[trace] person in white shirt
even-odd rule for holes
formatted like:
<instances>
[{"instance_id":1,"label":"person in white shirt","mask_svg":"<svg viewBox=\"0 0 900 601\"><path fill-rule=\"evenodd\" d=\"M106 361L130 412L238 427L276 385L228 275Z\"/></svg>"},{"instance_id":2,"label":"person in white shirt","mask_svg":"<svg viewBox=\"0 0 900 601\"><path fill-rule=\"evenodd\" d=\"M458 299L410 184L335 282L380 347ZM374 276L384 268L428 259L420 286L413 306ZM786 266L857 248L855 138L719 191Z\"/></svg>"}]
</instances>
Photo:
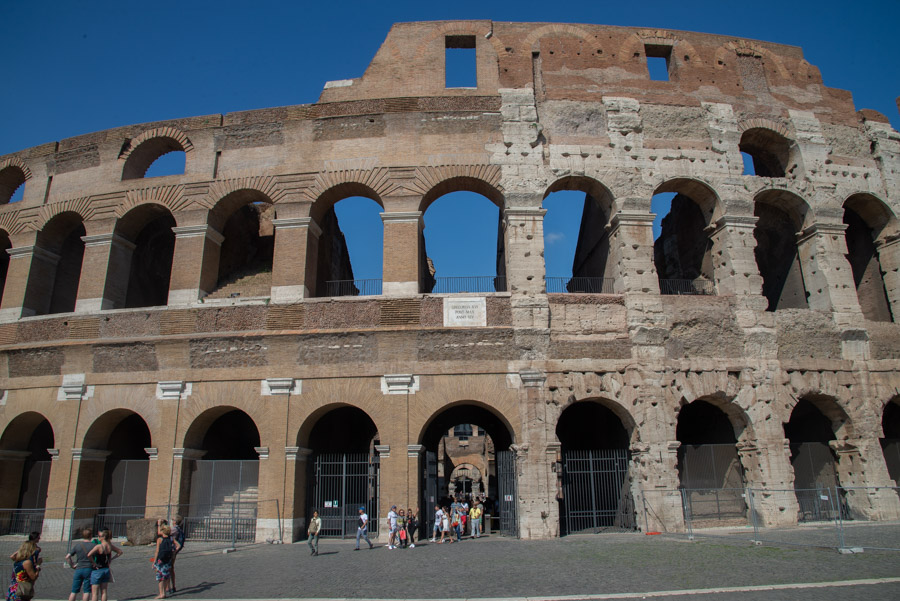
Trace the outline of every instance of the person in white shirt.
<instances>
[{"instance_id":1,"label":"person in white shirt","mask_svg":"<svg viewBox=\"0 0 900 601\"><path fill-rule=\"evenodd\" d=\"M387 523L389 530L389 535L388 548L392 549L396 548L398 528L397 519L398 519L398 515L396 511L396 505L393 505L387 515Z\"/></svg>"},{"instance_id":2,"label":"person in white shirt","mask_svg":"<svg viewBox=\"0 0 900 601\"><path fill-rule=\"evenodd\" d=\"M432 537L430 540L432 542L436 542L438 535L441 531L441 526L444 515L442 508L438 504L435 508L435 518Z\"/></svg>"},{"instance_id":3,"label":"person in white shirt","mask_svg":"<svg viewBox=\"0 0 900 601\"><path fill-rule=\"evenodd\" d=\"M365 512L365 507L359 506L359 512L358 529L356 539L356 545L355 550L360 550L360 539L363 538L368 543L370 550L374 546L370 540L368 534L368 516Z\"/></svg>"}]
</instances>

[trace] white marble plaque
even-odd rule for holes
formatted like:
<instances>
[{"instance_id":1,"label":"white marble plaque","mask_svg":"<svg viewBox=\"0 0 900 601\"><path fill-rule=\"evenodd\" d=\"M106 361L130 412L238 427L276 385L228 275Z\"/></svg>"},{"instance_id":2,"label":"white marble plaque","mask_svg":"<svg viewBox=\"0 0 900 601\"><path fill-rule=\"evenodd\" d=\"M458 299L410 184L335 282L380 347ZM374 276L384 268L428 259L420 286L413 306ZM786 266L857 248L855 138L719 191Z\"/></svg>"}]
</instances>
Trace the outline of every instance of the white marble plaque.
<instances>
[{"instance_id":1,"label":"white marble plaque","mask_svg":"<svg viewBox=\"0 0 900 601\"><path fill-rule=\"evenodd\" d=\"M443 310L444 314L444 327L457 327L486 326L486 300L483 296L478 298L444 298Z\"/></svg>"}]
</instances>

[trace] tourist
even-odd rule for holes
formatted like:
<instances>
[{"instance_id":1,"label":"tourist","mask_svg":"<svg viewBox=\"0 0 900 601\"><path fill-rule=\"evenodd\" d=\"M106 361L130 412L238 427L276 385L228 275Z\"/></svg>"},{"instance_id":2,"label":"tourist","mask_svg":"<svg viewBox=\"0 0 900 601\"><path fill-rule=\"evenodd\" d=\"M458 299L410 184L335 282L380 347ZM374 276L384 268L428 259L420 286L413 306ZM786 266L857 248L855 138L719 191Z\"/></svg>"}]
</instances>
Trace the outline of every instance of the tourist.
<instances>
[{"instance_id":1,"label":"tourist","mask_svg":"<svg viewBox=\"0 0 900 601\"><path fill-rule=\"evenodd\" d=\"M30 601L34 596L34 584L40 573L40 568L34 559L39 552L35 541L29 539L22 543L18 550L10 556L13 561L13 573L6 597L6 601Z\"/></svg>"},{"instance_id":2,"label":"tourist","mask_svg":"<svg viewBox=\"0 0 900 601\"><path fill-rule=\"evenodd\" d=\"M107 589L111 578L110 571L110 565L112 560L122 555L123 551L111 542L111 534L109 529L102 529L99 533L99 543L92 548L88 555L93 558L93 570L91 576L92 601L107 601ZM115 557L111 556L115 551Z\"/></svg>"},{"instance_id":3,"label":"tourist","mask_svg":"<svg viewBox=\"0 0 900 601\"><path fill-rule=\"evenodd\" d=\"M442 525L444 513L442 507L439 505L435 505L435 517L432 536L429 542L436 542L439 533L442 532Z\"/></svg>"},{"instance_id":4,"label":"tourist","mask_svg":"<svg viewBox=\"0 0 900 601\"><path fill-rule=\"evenodd\" d=\"M158 529L156 544L156 549L153 560L153 565L156 572L156 580L158 584L158 593L157 599L165 599L168 590L171 571L172 560L175 554L175 547L176 543L172 540L171 533L171 528L163 521Z\"/></svg>"},{"instance_id":5,"label":"tourist","mask_svg":"<svg viewBox=\"0 0 900 601\"><path fill-rule=\"evenodd\" d=\"M448 543L452 543L452 537L450 533L450 512L448 507L444 507L441 513L441 536L438 542L439 544L443 543L446 536Z\"/></svg>"},{"instance_id":6,"label":"tourist","mask_svg":"<svg viewBox=\"0 0 900 601\"><path fill-rule=\"evenodd\" d=\"M311 556L318 556L318 550L319 532L321 528L321 519L319 516L318 511L314 511L310 521L307 533L308 537L307 542L311 552Z\"/></svg>"},{"instance_id":7,"label":"tourist","mask_svg":"<svg viewBox=\"0 0 900 601\"><path fill-rule=\"evenodd\" d=\"M416 534L419 526L418 519L418 507L414 512L412 508L408 508L407 513L407 528L409 535L409 541L411 549L415 547Z\"/></svg>"},{"instance_id":8,"label":"tourist","mask_svg":"<svg viewBox=\"0 0 900 601\"><path fill-rule=\"evenodd\" d=\"M396 541L395 542L397 547L402 548L406 548L408 541L407 521L406 517L405 510L401 508L396 521L397 527Z\"/></svg>"},{"instance_id":9,"label":"tourist","mask_svg":"<svg viewBox=\"0 0 900 601\"><path fill-rule=\"evenodd\" d=\"M360 541L362 537L368 544L371 550L374 546L370 540L368 534L368 524L369 518L365 511L365 507L361 506L359 508L358 528L356 538L356 545L355 550L360 550Z\"/></svg>"},{"instance_id":10,"label":"tourist","mask_svg":"<svg viewBox=\"0 0 900 601\"><path fill-rule=\"evenodd\" d=\"M480 538L481 519L483 514L483 510L479 500L475 497L472 507L469 511L471 534L471 538Z\"/></svg>"},{"instance_id":11,"label":"tourist","mask_svg":"<svg viewBox=\"0 0 900 601\"><path fill-rule=\"evenodd\" d=\"M67 565L75 570L73 577L72 588L69 597L69 601L75 601L80 588L82 595L82 601L88 601L91 590L91 583L92 561L88 554L94 545L91 540L92 532L90 528L86 528L81 531L82 539L73 544L65 558Z\"/></svg>"},{"instance_id":12,"label":"tourist","mask_svg":"<svg viewBox=\"0 0 900 601\"><path fill-rule=\"evenodd\" d=\"M171 538L176 543L171 563L169 592L173 593L177 592L175 578L175 564L178 554L183 550L186 537L183 525L183 516L176 514L173 519L174 524L171 528Z\"/></svg>"},{"instance_id":13,"label":"tourist","mask_svg":"<svg viewBox=\"0 0 900 601\"><path fill-rule=\"evenodd\" d=\"M386 523L389 529L388 549L394 549L397 545L397 534L398 530L397 525L397 521L398 515L396 511L396 505L393 505L387 515Z\"/></svg>"}]
</instances>

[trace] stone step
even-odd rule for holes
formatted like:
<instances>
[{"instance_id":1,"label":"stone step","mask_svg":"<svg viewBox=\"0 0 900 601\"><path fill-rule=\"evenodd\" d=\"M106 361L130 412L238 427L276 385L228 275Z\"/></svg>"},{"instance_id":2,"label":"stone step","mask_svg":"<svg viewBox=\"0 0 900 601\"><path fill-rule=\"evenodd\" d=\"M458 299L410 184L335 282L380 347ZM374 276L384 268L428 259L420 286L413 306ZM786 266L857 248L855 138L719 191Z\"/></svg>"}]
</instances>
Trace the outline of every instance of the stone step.
<instances>
[{"instance_id":1,"label":"stone step","mask_svg":"<svg viewBox=\"0 0 900 601\"><path fill-rule=\"evenodd\" d=\"M240 275L235 279L222 285L207 296L207 298L216 299L232 298L232 295L238 296L242 298L265 297L269 297L271 292L271 287L272 275L270 270L266 271L260 271Z\"/></svg>"}]
</instances>

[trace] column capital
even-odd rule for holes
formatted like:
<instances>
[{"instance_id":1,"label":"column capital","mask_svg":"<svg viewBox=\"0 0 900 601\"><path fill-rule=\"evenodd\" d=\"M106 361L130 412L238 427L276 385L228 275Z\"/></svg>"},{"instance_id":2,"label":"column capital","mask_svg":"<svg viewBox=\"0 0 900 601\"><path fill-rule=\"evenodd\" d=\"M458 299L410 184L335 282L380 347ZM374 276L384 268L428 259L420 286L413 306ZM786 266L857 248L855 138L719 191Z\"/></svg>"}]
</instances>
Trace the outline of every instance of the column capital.
<instances>
[{"instance_id":1,"label":"column capital","mask_svg":"<svg viewBox=\"0 0 900 601\"><path fill-rule=\"evenodd\" d=\"M115 245L133 251L137 246L123 237L113 232L108 233L82 236L81 239L84 242L85 248L107 246Z\"/></svg>"},{"instance_id":2,"label":"column capital","mask_svg":"<svg viewBox=\"0 0 900 601\"><path fill-rule=\"evenodd\" d=\"M304 461L313 453L312 449L296 446L285 446L285 456L287 461Z\"/></svg>"},{"instance_id":3,"label":"column capital","mask_svg":"<svg viewBox=\"0 0 900 601\"><path fill-rule=\"evenodd\" d=\"M709 233L713 234L725 229L745 229L754 230L758 221L758 217L750 215L724 215L704 229Z\"/></svg>"},{"instance_id":4,"label":"column capital","mask_svg":"<svg viewBox=\"0 0 900 601\"><path fill-rule=\"evenodd\" d=\"M177 239L182 238L205 237L216 244L221 245L224 240L224 236L206 223L200 225L178 226L171 228Z\"/></svg>"},{"instance_id":5,"label":"column capital","mask_svg":"<svg viewBox=\"0 0 900 601\"><path fill-rule=\"evenodd\" d=\"M390 458L390 445L375 445L374 447L376 452L378 453L381 458Z\"/></svg>"},{"instance_id":6,"label":"column capital","mask_svg":"<svg viewBox=\"0 0 900 601\"><path fill-rule=\"evenodd\" d=\"M425 451L425 446L420 444L408 444L407 447L407 453L408 457L420 457Z\"/></svg>"},{"instance_id":7,"label":"column capital","mask_svg":"<svg viewBox=\"0 0 900 601\"><path fill-rule=\"evenodd\" d=\"M536 370L526 369L519 371L519 376L524 387L529 387L538 388L542 387L546 381L546 373Z\"/></svg>"},{"instance_id":8,"label":"column capital","mask_svg":"<svg viewBox=\"0 0 900 601\"><path fill-rule=\"evenodd\" d=\"M205 455L207 451L198 449L186 448L173 448L173 454L175 459L190 460L194 460L201 459Z\"/></svg>"},{"instance_id":9,"label":"column capital","mask_svg":"<svg viewBox=\"0 0 900 601\"><path fill-rule=\"evenodd\" d=\"M624 225L635 226L652 227L654 221L657 216L653 213L633 212L621 211L611 217L606 227L608 230L612 231Z\"/></svg>"},{"instance_id":10,"label":"column capital","mask_svg":"<svg viewBox=\"0 0 900 601\"><path fill-rule=\"evenodd\" d=\"M152 447L148 447L143 449L147 453L149 461L153 461L158 459L158 448Z\"/></svg>"},{"instance_id":11,"label":"column capital","mask_svg":"<svg viewBox=\"0 0 900 601\"><path fill-rule=\"evenodd\" d=\"M817 236L823 235L837 235L844 236L848 226L846 224L824 223L813 223L796 234L797 242L799 244Z\"/></svg>"},{"instance_id":12,"label":"column capital","mask_svg":"<svg viewBox=\"0 0 900 601\"><path fill-rule=\"evenodd\" d=\"M541 207L508 207L503 210L503 216L507 219L511 218L528 219L532 219L543 218L548 210Z\"/></svg>"},{"instance_id":13,"label":"column capital","mask_svg":"<svg viewBox=\"0 0 900 601\"><path fill-rule=\"evenodd\" d=\"M261 396L276 396L299 395L302 391L302 380L289 377L282 377L278 378L267 378L261 381Z\"/></svg>"},{"instance_id":14,"label":"column capital","mask_svg":"<svg viewBox=\"0 0 900 601\"><path fill-rule=\"evenodd\" d=\"M192 383L181 381L162 381L157 383L156 394L156 398L160 400L175 399L185 399L192 394Z\"/></svg>"},{"instance_id":15,"label":"column capital","mask_svg":"<svg viewBox=\"0 0 900 601\"><path fill-rule=\"evenodd\" d=\"M273 219L272 222L275 229L278 230L295 229L308 228L313 235L318 238L322 232L321 228L312 217L300 217L298 218L287 218Z\"/></svg>"},{"instance_id":16,"label":"column capital","mask_svg":"<svg viewBox=\"0 0 900 601\"><path fill-rule=\"evenodd\" d=\"M36 245L29 245L25 246L8 248L6 252L8 253L11 259L19 258L32 257L38 258L51 263L56 264L60 259L60 255L42 248Z\"/></svg>"},{"instance_id":17,"label":"column capital","mask_svg":"<svg viewBox=\"0 0 900 601\"><path fill-rule=\"evenodd\" d=\"M382 394L388 395L391 394L415 394L419 389L419 377L412 374L387 374L382 377L381 382L381 386Z\"/></svg>"},{"instance_id":18,"label":"column capital","mask_svg":"<svg viewBox=\"0 0 900 601\"><path fill-rule=\"evenodd\" d=\"M420 223L424 212L418 211L409 211L407 212L382 212L380 215L382 220L385 225L391 223Z\"/></svg>"}]
</instances>

